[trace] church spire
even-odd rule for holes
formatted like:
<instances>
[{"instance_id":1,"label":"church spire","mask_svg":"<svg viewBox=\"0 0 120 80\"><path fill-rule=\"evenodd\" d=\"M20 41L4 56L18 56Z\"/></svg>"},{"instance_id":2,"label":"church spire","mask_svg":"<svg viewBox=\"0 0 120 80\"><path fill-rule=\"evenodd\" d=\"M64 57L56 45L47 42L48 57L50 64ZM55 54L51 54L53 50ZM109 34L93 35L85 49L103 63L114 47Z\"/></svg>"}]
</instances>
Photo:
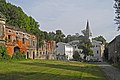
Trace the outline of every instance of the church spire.
<instances>
[{"instance_id":1,"label":"church spire","mask_svg":"<svg viewBox=\"0 0 120 80\"><path fill-rule=\"evenodd\" d=\"M87 19L86 31L88 29L89 31L89 21Z\"/></svg>"},{"instance_id":2,"label":"church spire","mask_svg":"<svg viewBox=\"0 0 120 80\"><path fill-rule=\"evenodd\" d=\"M89 39L90 36L92 36L92 33L90 31L89 21L87 19L86 29L81 32L83 33L85 37Z\"/></svg>"}]
</instances>

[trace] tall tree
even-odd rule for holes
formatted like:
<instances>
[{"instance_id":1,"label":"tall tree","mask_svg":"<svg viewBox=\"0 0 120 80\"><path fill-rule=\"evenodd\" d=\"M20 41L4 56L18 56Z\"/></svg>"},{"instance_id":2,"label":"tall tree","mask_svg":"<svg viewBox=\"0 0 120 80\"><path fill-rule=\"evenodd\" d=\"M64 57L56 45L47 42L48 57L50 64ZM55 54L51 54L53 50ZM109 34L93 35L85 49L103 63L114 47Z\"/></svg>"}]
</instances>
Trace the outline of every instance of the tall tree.
<instances>
[{"instance_id":1,"label":"tall tree","mask_svg":"<svg viewBox=\"0 0 120 80\"><path fill-rule=\"evenodd\" d=\"M16 27L18 27L26 31L35 35L36 35L37 39L37 40L39 43L38 42L38 47L42 45L43 44L43 40L46 39L44 35L45 35L44 32L39 29L39 25L37 21L36 23L36 20L30 16L26 15L21 8L21 7L10 4L12 3L7 3L6 0L0 0L0 11L6 18L6 24L12 25Z\"/></svg>"},{"instance_id":2,"label":"tall tree","mask_svg":"<svg viewBox=\"0 0 120 80\"><path fill-rule=\"evenodd\" d=\"M84 51L81 52L85 55L84 58L86 58L86 56L94 54L93 53L92 49L91 51L91 46L93 45L89 44L82 43L79 47L80 48Z\"/></svg>"},{"instance_id":3,"label":"tall tree","mask_svg":"<svg viewBox=\"0 0 120 80\"><path fill-rule=\"evenodd\" d=\"M72 41L72 36L71 35L67 35L67 37L65 37L65 43L67 43L71 41Z\"/></svg>"},{"instance_id":4,"label":"tall tree","mask_svg":"<svg viewBox=\"0 0 120 80\"><path fill-rule=\"evenodd\" d=\"M80 61L81 59L81 57L78 51L75 51L73 55L74 60L76 61Z\"/></svg>"},{"instance_id":5,"label":"tall tree","mask_svg":"<svg viewBox=\"0 0 120 80\"><path fill-rule=\"evenodd\" d=\"M120 28L120 0L114 0L115 2L113 7L115 8L115 17L114 21L117 23L114 23L118 25L118 31Z\"/></svg>"},{"instance_id":6,"label":"tall tree","mask_svg":"<svg viewBox=\"0 0 120 80\"><path fill-rule=\"evenodd\" d=\"M49 32L49 34L48 32L50 40L55 40L55 35L57 35L53 32Z\"/></svg>"},{"instance_id":7,"label":"tall tree","mask_svg":"<svg viewBox=\"0 0 120 80\"><path fill-rule=\"evenodd\" d=\"M103 36L99 36L91 39L93 40L100 41L104 44L106 44L106 40Z\"/></svg>"},{"instance_id":8,"label":"tall tree","mask_svg":"<svg viewBox=\"0 0 120 80\"><path fill-rule=\"evenodd\" d=\"M65 36L61 30L56 30L56 34L55 38L56 42L63 42L64 40L64 38Z\"/></svg>"}]
</instances>

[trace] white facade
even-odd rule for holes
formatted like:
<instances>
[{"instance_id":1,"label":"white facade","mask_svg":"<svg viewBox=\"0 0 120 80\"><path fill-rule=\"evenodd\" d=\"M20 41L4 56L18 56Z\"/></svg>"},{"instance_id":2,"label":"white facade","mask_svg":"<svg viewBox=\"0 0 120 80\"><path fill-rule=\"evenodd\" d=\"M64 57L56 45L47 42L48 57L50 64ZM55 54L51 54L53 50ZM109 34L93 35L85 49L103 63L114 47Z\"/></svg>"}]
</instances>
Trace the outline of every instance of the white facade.
<instances>
[{"instance_id":1,"label":"white facade","mask_svg":"<svg viewBox=\"0 0 120 80\"><path fill-rule=\"evenodd\" d=\"M104 45L101 43L103 42L92 40L92 43L93 47L91 48L93 51L93 55L92 59L99 61L102 61L102 59L104 51Z\"/></svg>"},{"instance_id":2,"label":"white facade","mask_svg":"<svg viewBox=\"0 0 120 80\"><path fill-rule=\"evenodd\" d=\"M73 46L73 52L77 51L80 55L80 56L83 60L85 55L82 53L83 49L79 49L78 46L80 45L80 41L78 40L74 40L68 43Z\"/></svg>"},{"instance_id":3,"label":"white facade","mask_svg":"<svg viewBox=\"0 0 120 80\"><path fill-rule=\"evenodd\" d=\"M67 59L68 60L73 59L73 47L69 44L64 43L60 42L57 43L56 53L57 57L62 60Z\"/></svg>"},{"instance_id":4,"label":"white facade","mask_svg":"<svg viewBox=\"0 0 120 80\"><path fill-rule=\"evenodd\" d=\"M73 46L73 50L74 52L77 51L80 53L81 51L82 50L78 48L78 47L80 43L80 41L79 40L75 40L68 43L69 44Z\"/></svg>"}]
</instances>

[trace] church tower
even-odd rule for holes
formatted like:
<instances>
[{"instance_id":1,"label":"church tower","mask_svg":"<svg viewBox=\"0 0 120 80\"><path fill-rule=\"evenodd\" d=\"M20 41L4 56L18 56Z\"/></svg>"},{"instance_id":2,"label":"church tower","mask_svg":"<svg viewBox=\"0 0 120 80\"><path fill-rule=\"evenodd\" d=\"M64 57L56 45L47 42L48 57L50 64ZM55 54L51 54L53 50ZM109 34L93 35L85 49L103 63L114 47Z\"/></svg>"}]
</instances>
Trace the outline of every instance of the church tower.
<instances>
[{"instance_id":1,"label":"church tower","mask_svg":"<svg viewBox=\"0 0 120 80\"><path fill-rule=\"evenodd\" d=\"M3 45L1 46L5 45L5 20L6 22L4 15L3 16L1 12L0 14L0 45Z\"/></svg>"},{"instance_id":2,"label":"church tower","mask_svg":"<svg viewBox=\"0 0 120 80\"><path fill-rule=\"evenodd\" d=\"M89 39L92 35L92 34L90 30L89 21L87 19L86 29L84 30L82 30L82 32L87 39Z\"/></svg>"}]
</instances>

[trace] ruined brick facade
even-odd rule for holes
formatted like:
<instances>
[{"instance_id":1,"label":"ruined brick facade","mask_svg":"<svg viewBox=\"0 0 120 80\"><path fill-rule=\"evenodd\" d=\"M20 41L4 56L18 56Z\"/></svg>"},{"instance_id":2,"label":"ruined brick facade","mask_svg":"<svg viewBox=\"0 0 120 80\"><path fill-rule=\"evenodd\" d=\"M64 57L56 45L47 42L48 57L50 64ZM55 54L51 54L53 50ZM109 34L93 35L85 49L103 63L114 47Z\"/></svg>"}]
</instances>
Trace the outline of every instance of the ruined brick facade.
<instances>
[{"instance_id":1,"label":"ruined brick facade","mask_svg":"<svg viewBox=\"0 0 120 80\"><path fill-rule=\"evenodd\" d=\"M44 41L44 44L39 48L38 49L37 58L40 59L55 59L55 52L56 46L56 42L51 40L52 41Z\"/></svg>"},{"instance_id":2,"label":"ruined brick facade","mask_svg":"<svg viewBox=\"0 0 120 80\"><path fill-rule=\"evenodd\" d=\"M5 46L6 46L7 50L7 53L12 57L13 54L17 52L24 53L26 54L26 58L37 59L51 59L53 58L49 56L52 55L54 52L55 48L56 44L55 46L55 41L44 41L44 43L42 47L37 49L37 37L35 35L28 33L25 31L21 30L21 29L14 26L6 25L5 23L5 19L1 18L0 19L0 45Z\"/></svg>"}]
</instances>

